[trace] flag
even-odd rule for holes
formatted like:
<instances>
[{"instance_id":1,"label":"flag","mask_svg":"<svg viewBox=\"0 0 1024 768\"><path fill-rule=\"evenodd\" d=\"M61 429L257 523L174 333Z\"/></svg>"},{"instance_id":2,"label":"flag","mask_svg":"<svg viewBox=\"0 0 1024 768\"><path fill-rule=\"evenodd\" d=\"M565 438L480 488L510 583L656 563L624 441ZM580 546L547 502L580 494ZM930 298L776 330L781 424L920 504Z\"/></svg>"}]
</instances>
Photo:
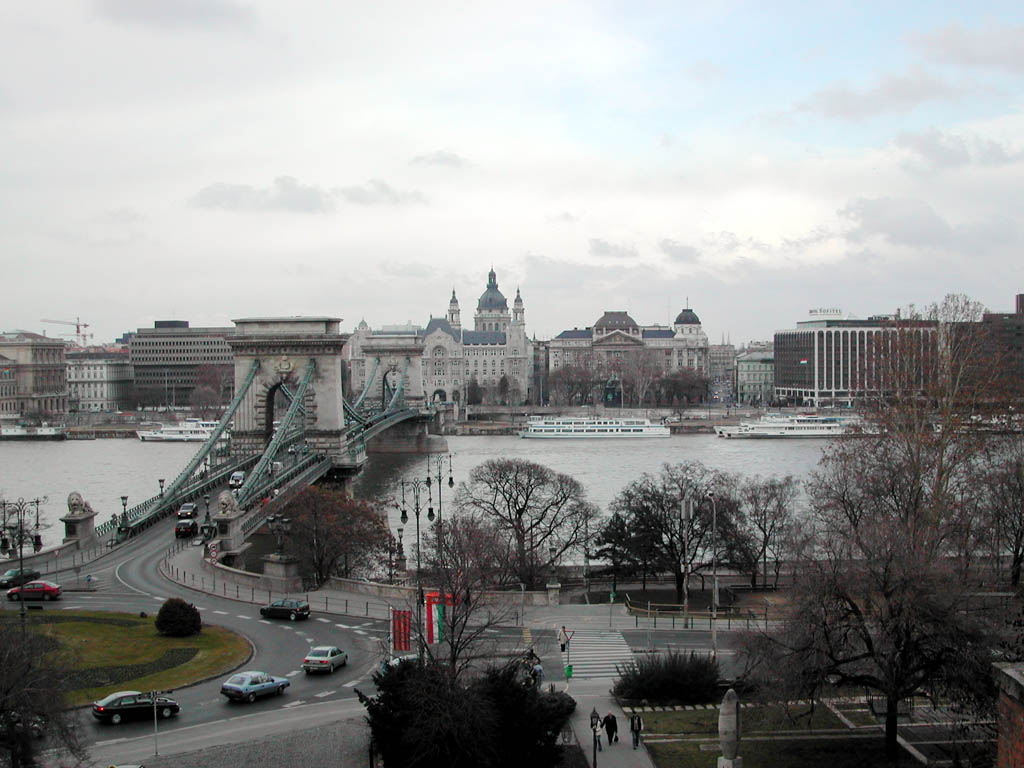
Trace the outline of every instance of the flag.
<instances>
[{"instance_id":1,"label":"flag","mask_svg":"<svg viewBox=\"0 0 1024 768\"><path fill-rule=\"evenodd\" d=\"M800 360L800 365L807 365L808 363L808 359L804 358Z\"/></svg>"},{"instance_id":2,"label":"flag","mask_svg":"<svg viewBox=\"0 0 1024 768\"><path fill-rule=\"evenodd\" d=\"M444 638L444 619L445 605L452 605L452 597L450 593L445 595L446 599L442 600L440 592L428 592L425 597L426 606L425 627L426 640L427 644L434 644L442 642Z\"/></svg>"},{"instance_id":3,"label":"flag","mask_svg":"<svg viewBox=\"0 0 1024 768\"><path fill-rule=\"evenodd\" d=\"M410 651L411 610L393 610L393 630L392 634L394 651Z\"/></svg>"}]
</instances>

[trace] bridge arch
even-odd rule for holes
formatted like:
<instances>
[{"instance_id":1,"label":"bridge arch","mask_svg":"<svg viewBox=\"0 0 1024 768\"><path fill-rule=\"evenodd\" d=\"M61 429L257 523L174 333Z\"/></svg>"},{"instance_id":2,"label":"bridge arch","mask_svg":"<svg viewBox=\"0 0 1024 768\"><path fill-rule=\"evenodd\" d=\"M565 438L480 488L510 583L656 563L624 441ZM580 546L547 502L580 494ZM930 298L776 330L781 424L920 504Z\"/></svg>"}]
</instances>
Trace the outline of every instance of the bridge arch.
<instances>
[{"instance_id":1,"label":"bridge arch","mask_svg":"<svg viewBox=\"0 0 1024 768\"><path fill-rule=\"evenodd\" d=\"M432 399L431 397L433 403L442 403L447 402L447 398L445 390L439 388L433 392Z\"/></svg>"}]
</instances>

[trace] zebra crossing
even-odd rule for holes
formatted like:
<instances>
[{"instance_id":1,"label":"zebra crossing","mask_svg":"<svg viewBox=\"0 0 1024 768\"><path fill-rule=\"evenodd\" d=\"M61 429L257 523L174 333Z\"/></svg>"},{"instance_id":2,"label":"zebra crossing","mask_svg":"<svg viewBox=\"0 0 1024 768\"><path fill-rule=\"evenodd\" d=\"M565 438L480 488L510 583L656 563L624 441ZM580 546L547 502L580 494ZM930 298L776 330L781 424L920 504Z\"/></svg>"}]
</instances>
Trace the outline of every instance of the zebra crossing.
<instances>
[{"instance_id":1,"label":"zebra crossing","mask_svg":"<svg viewBox=\"0 0 1024 768\"><path fill-rule=\"evenodd\" d=\"M614 678L618 676L616 666L628 664L634 660L633 653L621 633L613 630L593 629L582 629L574 631L567 651L561 653L563 667L568 664L573 665L573 678L593 679L598 678Z\"/></svg>"}]
</instances>

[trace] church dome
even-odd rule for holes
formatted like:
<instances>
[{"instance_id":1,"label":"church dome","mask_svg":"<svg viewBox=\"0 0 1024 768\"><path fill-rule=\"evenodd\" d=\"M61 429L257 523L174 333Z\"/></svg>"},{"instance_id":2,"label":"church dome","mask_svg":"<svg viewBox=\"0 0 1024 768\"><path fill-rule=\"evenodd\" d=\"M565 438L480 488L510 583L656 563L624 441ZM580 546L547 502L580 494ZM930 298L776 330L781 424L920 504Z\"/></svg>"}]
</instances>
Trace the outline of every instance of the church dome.
<instances>
[{"instance_id":1,"label":"church dome","mask_svg":"<svg viewBox=\"0 0 1024 768\"><path fill-rule=\"evenodd\" d=\"M498 289L495 271L491 269L488 276L488 282L486 290L481 296L478 303L478 311L507 311L508 307L506 299Z\"/></svg>"},{"instance_id":2,"label":"church dome","mask_svg":"<svg viewBox=\"0 0 1024 768\"><path fill-rule=\"evenodd\" d=\"M679 313L674 322L675 325L700 325L701 321L692 309L686 308Z\"/></svg>"}]
</instances>

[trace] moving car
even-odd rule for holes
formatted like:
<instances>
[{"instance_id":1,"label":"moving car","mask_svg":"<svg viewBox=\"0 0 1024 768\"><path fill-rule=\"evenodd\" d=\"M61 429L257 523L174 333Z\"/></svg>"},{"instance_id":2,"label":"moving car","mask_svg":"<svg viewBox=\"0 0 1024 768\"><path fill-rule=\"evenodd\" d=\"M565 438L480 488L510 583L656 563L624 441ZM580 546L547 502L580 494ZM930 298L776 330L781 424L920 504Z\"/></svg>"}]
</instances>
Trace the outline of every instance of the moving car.
<instances>
[{"instance_id":1,"label":"moving car","mask_svg":"<svg viewBox=\"0 0 1024 768\"><path fill-rule=\"evenodd\" d=\"M346 652L334 646L318 646L311 649L303 660L302 668L306 673L317 672L324 672L333 673L336 668L347 665L348 656Z\"/></svg>"},{"instance_id":2,"label":"moving car","mask_svg":"<svg viewBox=\"0 0 1024 768\"><path fill-rule=\"evenodd\" d=\"M93 703L92 710L93 716L102 721L118 724L125 720L152 719L154 715L154 702L151 694L135 691L120 691L111 694ZM165 719L177 714L181 710L177 702L165 696L157 695L155 704L157 716Z\"/></svg>"},{"instance_id":3,"label":"moving car","mask_svg":"<svg viewBox=\"0 0 1024 768\"><path fill-rule=\"evenodd\" d=\"M46 581L32 581L17 587L7 590L7 596L9 600L54 600L60 598L61 593L61 589L60 585Z\"/></svg>"},{"instance_id":4,"label":"moving car","mask_svg":"<svg viewBox=\"0 0 1024 768\"><path fill-rule=\"evenodd\" d=\"M292 621L299 619L308 619L310 614L310 607L307 601L298 599L281 599L260 608L260 615L266 618L287 618Z\"/></svg>"},{"instance_id":5,"label":"moving car","mask_svg":"<svg viewBox=\"0 0 1024 768\"><path fill-rule=\"evenodd\" d=\"M234 471L229 478L229 488L241 488L244 483L245 475L245 471Z\"/></svg>"},{"instance_id":6,"label":"moving car","mask_svg":"<svg viewBox=\"0 0 1024 768\"><path fill-rule=\"evenodd\" d=\"M196 520L186 519L184 520L179 520L175 526L175 538L190 538L198 535L198 524Z\"/></svg>"},{"instance_id":7,"label":"moving car","mask_svg":"<svg viewBox=\"0 0 1024 768\"><path fill-rule=\"evenodd\" d=\"M0 575L0 588L8 588L21 585L27 582L37 579L41 576L40 572L34 570L13 568Z\"/></svg>"},{"instance_id":8,"label":"moving car","mask_svg":"<svg viewBox=\"0 0 1024 768\"><path fill-rule=\"evenodd\" d=\"M188 502L183 504L182 504L177 513L177 517L179 520L184 519L192 519L198 517L198 509L196 504L192 502Z\"/></svg>"},{"instance_id":9,"label":"moving car","mask_svg":"<svg viewBox=\"0 0 1024 768\"><path fill-rule=\"evenodd\" d=\"M233 701L245 701L251 703L258 697L273 694L282 694L285 688L289 687L290 681L284 677L279 677L260 671L246 671L234 674L223 683L221 689L221 694Z\"/></svg>"}]
</instances>

